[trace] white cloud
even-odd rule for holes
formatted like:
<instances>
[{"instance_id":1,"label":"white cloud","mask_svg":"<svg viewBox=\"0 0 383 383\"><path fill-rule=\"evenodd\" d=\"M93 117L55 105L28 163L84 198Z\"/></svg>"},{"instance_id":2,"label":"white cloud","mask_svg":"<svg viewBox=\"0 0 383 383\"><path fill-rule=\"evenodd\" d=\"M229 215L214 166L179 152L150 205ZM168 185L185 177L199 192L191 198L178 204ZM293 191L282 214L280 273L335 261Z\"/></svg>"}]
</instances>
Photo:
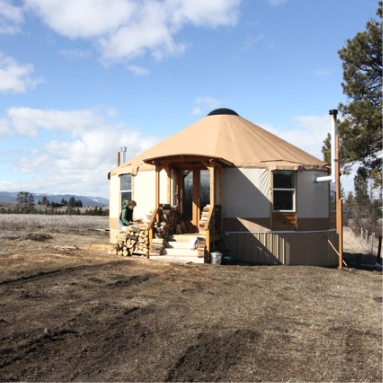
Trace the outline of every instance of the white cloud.
<instances>
[{"instance_id":1,"label":"white cloud","mask_svg":"<svg viewBox=\"0 0 383 383\"><path fill-rule=\"evenodd\" d=\"M139 76L144 76L149 74L151 72L147 69L136 65L130 65L126 68L128 68L128 70L135 74Z\"/></svg>"},{"instance_id":2,"label":"white cloud","mask_svg":"<svg viewBox=\"0 0 383 383\"><path fill-rule=\"evenodd\" d=\"M22 9L18 7L13 5L11 1L7 0L0 0L0 34L13 34L18 32L20 24L22 24L24 20L23 13Z\"/></svg>"},{"instance_id":3,"label":"white cloud","mask_svg":"<svg viewBox=\"0 0 383 383\"><path fill-rule=\"evenodd\" d=\"M109 184L106 178L108 172L116 166L116 154L121 146L127 146L129 159L159 142L159 138L146 136L138 129L108 122L109 113L102 114L91 110L74 110L70 111L44 110L25 108L10 108L6 119L0 120L0 133L3 126L10 128L13 134L23 135L25 139L39 137L39 139L29 139L31 151L20 153L16 160L10 151L4 162L13 164L12 172L25 175L23 179L13 182L0 180L0 190L14 191L27 190L32 192L47 191L53 193L74 193L87 195L92 194L107 197ZM60 141L56 140L44 141L44 136L47 131L61 132ZM8 154L2 152L2 158ZM28 174L31 179L24 179Z\"/></svg>"},{"instance_id":4,"label":"white cloud","mask_svg":"<svg viewBox=\"0 0 383 383\"><path fill-rule=\"evenodd\" d=\"M40 129L46 130L50 130L58 132L70 132L74 137L89 129L93 129L105 125L105 121L102 116L100 116L91 111L87 110L62 111L54 110L45 110L22 107L20 108L10 108L7 112L10 121L15 134L32 137L37 137Z\"/></svg>"},{"instance_id":5,"label":"white cloud","mask_svg":"<svg viewBox=\"0 0 383 383\"><path fill-rule=\"evenodd\" d=\"M10 130L8 122L4 119L0 119L0 138L3 137L5 137L11 135L11 130Z\"/></svg>"},{"instance_id":6,"label":"white cloud","mask_svg":"<svg viewBox=\"0 0 383 383\"><path fill-rule=\"evenodd\" d=\"M135 1L117 0L64 0L24 0L28 8L38 14L47 25L61 35L72 39L81 38L90 38L99 37L117 30L120 26L129 21L135 12L139 9L139 5Z\"/></svg>"},{"instance_id":7,"label":"white cloud","mask_svg":"<svg viewBox=\"0 0 383 383\"><path fill-rule=\"evenodd\" d=\"M44 81L40 79L35 79L31 77L34 70L33 65L29 64L21 64L11 57L6 56L0 51L0 92L7 93L7 92L20 93L25 93L29 89L35 88L37 84L38 84Z\"/></svg>"},{"instance_id":8,"label":"white cloud","mask_svg":"<svg viewBox=\"0 0 383 383\"><path fill-rule=\"evenodd\" d=\"M203 112L201 108L199 107L195 107L192 112L193 115L199 115Z\"/></svg>"},{"instance_id":9,"label":"white cloud","mask_svg":"<svg viewBox=\"0 0 383 383\"><path fill-rule=\"evenodd\" d=\"M191 1L177 0L164 1L166 2L171 14L171 20L174 25L179 27L186 23L190 23L197 26L217 27L221 25L235 25L239 17L239 12L238 8L240 4L241 0L195 0Z\"/></svg>"},{"instance_id":10,"label":"white cloud","mask_svg":"<svg viewBox=\"0 0 383 383\"><path fill-rule=\"evenodd\" d=\"M202 26L211 28L235 25L239 17L239 5L241 0L195 0L191 1L177 0L143 0L139 2L132 0L25 0L28 9L40 16L49 27L61 35L73 39L89 39L101 50L104 62L125 61L149 53L158 60L168 55L181 54L185 49L185 43L174 42L174 37L181 28L188 24L198 27Z\"/></svg>"}]
</instances>

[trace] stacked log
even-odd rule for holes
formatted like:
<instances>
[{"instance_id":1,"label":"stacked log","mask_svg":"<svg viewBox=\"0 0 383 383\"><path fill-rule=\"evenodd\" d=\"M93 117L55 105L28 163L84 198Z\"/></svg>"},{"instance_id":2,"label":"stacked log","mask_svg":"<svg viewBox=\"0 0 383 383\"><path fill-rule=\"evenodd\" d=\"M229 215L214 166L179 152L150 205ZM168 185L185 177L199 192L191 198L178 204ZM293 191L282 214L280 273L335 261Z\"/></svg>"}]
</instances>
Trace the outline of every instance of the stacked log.
<instances>
[{"instance_id":1,"label":"stacked log","mask_svg":"<svg viewBox=\"0 0 383 383\"><path fill-rule=\"evenodd\" d=\"M153 227L153 232L152 247L149 255L153 256L157 256L162 254L162 252L166 245L168 240L176 231L177 223L179 220L179 214L176 208L169 205L161 205L158 213L159 215L159 222L156 222Z\"/></svg>"},{"instance_id":2,"label":"stacked log","mask_svg":"<svg viewBox=\"0 0 383 383\"><path fill-rule=\"evenodd\" d=\"M134 248L133 253L136 254L143 255L147 256L149 251L149 230L147 225L146 224L144 225L140 225L140 231L138 232L136 231L137 242Z\"/></svg>"},{"instance_id":3,"label":"stacked log","mask_svg":"<svg viewBox=\"0 0 383 383\"><path fill-rule=\"evenodd\" d=\"M177 210L169 205L161 205L159 211L159 222L155 223L153 228L154 238L158 238L168 240L169 236L175 234L176 230L176 226L179 218Z\"/></svg>"},{"instance_id":4,"label":"stacked log","mask_svg":"<svg viewBox=\"0 0 383 383\"><path fill-rule=\"evenodd\" d=\"M200 233L204 233L206 231L206 227L207 221L209 215L210 205L206 205L203 209L201 213L201 218L199 224L199 231Z\"/></svg>"},{"instance_id":5,"label":"stacked log","mask_svg":"<svg viewBox=\"0 0 383 383\"><path fill-rule=\"evenodd\" d=\"M204 258L205 254L206 244L206 238L204 237L199 236L198 238L197 236L197 240L195 245L198 252L198 257L200 258Z\"/></svg>"},{"instance_id":6,"label":"stacked log","mask_svg":"<svg viewBox=\"0 0 383 383\"><path fill-rule=\"evenodd\" d=\"M169 205L161 205L159 211L159 222L156 222L153 227L153 232L152 249L149 248L149 229L147 223L128 226L125 231L121 231L117 238L117 242L109 253L114 255L127 256L131 256L135 254L148 256L149 255L160 255L166 244L170 236L175 233L176 228L179 217L176 208Z\"/></svg>"},{"instance_id":7,"label":"stacked log","mask_svg":"<svg viewBox=\"0 0 383 383\"><path fill-rule=\"evenodd\" d=\"M148 228L146 224L142 225L134 225L128 226L126 231L121 231L117 238L117 243L112 247L111 254L123 256L131 256L134 254L147 255L149 251L149 233Z\"/></svg>"},{"instance_id":8,"label":"stacked log","mask_svg":"<svg viewBox=\"0 0 383 383\"><path fill-rule=\"evenodd\" d=\"M161 255L163 250L166 245L166 240L162 238L154 238L152 241L152 248L149 254L151 256L157 256Z\"/></svg>"}]
</instances>

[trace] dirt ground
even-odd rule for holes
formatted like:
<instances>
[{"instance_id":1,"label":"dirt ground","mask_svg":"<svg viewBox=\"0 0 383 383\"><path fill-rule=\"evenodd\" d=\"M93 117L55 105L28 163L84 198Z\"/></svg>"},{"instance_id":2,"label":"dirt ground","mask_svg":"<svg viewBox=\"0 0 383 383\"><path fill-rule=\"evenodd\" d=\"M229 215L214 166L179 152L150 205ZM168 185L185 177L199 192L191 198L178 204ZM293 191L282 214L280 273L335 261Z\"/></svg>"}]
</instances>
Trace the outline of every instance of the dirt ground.
<instances>
[{"instance_id":1,"label":"dirt ground","mask_svg":"<svg viewBox=\"0 0 383 383\"><path fill-rule=\"evenodd\" d=\"M353 267L343 269L312 267L220 265L202 265L158 262L139 258L126 258L108 255L108 234L100 231L45 231L1 231L0 240L0 381L86 381L90 382L171 381L221 381L252 382L260 381L361 382L382 382L382 272L375 270L364 270Z\"/></svg>"}]
</instances>

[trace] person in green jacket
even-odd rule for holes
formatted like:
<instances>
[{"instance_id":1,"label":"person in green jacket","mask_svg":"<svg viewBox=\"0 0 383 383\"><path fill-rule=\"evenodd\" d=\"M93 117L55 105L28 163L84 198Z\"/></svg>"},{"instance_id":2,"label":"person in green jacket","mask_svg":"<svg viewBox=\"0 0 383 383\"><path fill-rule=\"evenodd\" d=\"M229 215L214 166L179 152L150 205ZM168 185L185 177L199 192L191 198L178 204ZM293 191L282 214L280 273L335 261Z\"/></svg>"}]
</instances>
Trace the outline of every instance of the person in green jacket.
<instances>
[{"instance_id":1,"label":"person in green jacket","mask_svg":"<svg viewBox=\"0 0 383 383\"><path fill-rule=\"evenodd\" d=\"M120 224L120 228L121 230L123 226L128 226L132 224L133 222L133 211L136 206L137 205L135 201L131 201L126 205L125 203L120 216L119 222Z\"/></svg>"}]
</instances>

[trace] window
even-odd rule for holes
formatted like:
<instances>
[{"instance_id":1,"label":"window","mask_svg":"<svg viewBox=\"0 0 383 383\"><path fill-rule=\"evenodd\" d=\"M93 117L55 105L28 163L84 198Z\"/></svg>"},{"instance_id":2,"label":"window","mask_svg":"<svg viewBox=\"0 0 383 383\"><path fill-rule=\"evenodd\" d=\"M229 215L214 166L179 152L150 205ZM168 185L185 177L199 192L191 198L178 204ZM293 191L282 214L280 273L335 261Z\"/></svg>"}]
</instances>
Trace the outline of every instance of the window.
<instances>
[{"instance_id":1,"label":"window","mask_svg":"<svg viewBox=\"0 0 383 383\"><path fill-rule=\"evenodd\" d=\"M295 173L292 171L273 171L273 211L286 211L295 212Z\"/></svg>"},{"instance_id":2,"label":"window","mask_svg":"<svg viewBox=\"0 0 383 383\"><path fill-rule=\"evenodd\" d=\"M120 200L121 208L123 207L124 203L126 203L132 199L132 181L131 174L120 175Z\"/></svg>"}]
</instances>

